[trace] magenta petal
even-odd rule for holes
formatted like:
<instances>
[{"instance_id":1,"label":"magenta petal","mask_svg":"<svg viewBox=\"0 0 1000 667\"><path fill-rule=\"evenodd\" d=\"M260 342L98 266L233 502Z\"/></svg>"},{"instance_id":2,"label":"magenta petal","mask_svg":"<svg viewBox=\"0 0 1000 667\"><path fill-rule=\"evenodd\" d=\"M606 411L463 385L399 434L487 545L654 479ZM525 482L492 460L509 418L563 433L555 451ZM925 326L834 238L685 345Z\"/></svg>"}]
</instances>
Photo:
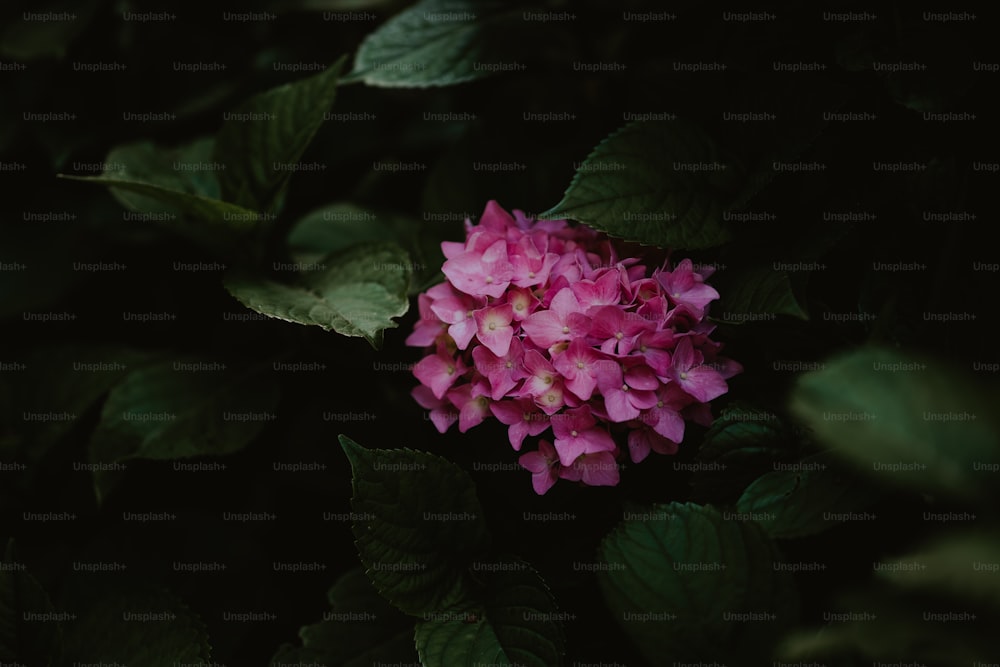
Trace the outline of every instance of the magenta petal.
<instances>
[{"instance_id":1,"label":"magenta petal","mask_svg":"<svg viewBox=\"0 0 1000 667\"><path fill-rule=\"evenodd\" d=\"M464 433L473 427L479 424L490 414L489 405L489 400L485 397L477 397L469 400L460 408L458 419L460 432Z\"/></svg>"},{"instance_id":2,"label":"magenta petal","mask_svg":"<svg viewBox=\"0 0 1000 667\"><path fill-rule=\"evenodd\" d=\"M610 453L604 452L585 456L583 460L576 463L574 467L579 468L582 472L582 481L589 486L616 486L620 480L618 464Z\"/></svg>"},{"instance_id":3,"label":"magenta petal","mask_svg":"<svg viewBox=\"0 0 1000 667\"><path fill-rule=\"evenodd\" d=\"M550 469L544 472L538 473L532 475L532 486L537 495L544 495L548 490L552 488L558 479L557 473L554 470Z\"/></svg>"},{"instance_id":4,"label":"magenta petal","mask_svg":"<svg viewBox=\"0 0 1000 667\"><path fill-rule=\"evenodd\" d=\"M460 375L456 362L439 354L426 356L414 365L413 372L415 377L423 384L430 388L436 398L441 399Z\"/></svg>"},{"instance_id":5,"label":"magenta petal","mask_svg":"<svg viewBox=\"0 0 1000 667\"><path fill-rule=\"evenodd\" d=\"M502 208L496 200L489 200L480 219L480 225L495 232L502 233L506 228L515 226L515 220L507 211Z\"/></svg>"},{"instance_id":6,"label":"magenta petal","mask_svg":"<svg viewBox=\"0 0 1000 667\"><path fill-rule=\"evenodd\" d=\"M565 382L565 387L581 400L588 401L592 396L594 390L598 384L596 378L589 374L581 372L576 374L574 378Z\"/></svg>"},{"instance_id":7,"label":"magenta petal","mask_svg":"<svg viewBox=\"0 0 1000 667\"><path fill-rule=\"evenodd\" d=\"M555 444L559 457L560 463L565 466L571 465L578 457L586 452L586 443L582 438L576 437L577 438L556 439Z\"/></svg>"},{"instance_id":8,"label":"magenta petal","mask_svg":"<svg viewBox=\"0 0 1000 667\"><path fill-rule=\"evenodd\" d=\"M520 455L518 461L521 466L533 473L543 472L549 468L550 461L544 455L537 451L533 452L528 452Z\"/></svg>"},{"instance_id":9,"label":"magenta petal","mask_svg":"<svg viewBox=\"0 0 1000 667\"><path fill-rule=\"evenodd\" d=\"M630 454L630 459L635 463L639 463L648 457L651 448L648 440L647 429L643 428L638 428L629 432L627 440Z\"/></svg>"},{"instance_id":10,"label":"magenta petal","mask_svg":"<svg viewBox=\"0 0 1000 667\"><path fill-rule=\"evenodd\" d=\"M438 431L443 434L458 420L458 414L452 409L442 407L431 410L430 415L430 420Z\"/></svg>"},{"instance_id":11,"label":"magenta petal","mask_svg":"<svg viewBox=\"0 0 1000 667\"><path fill-rule=\"evenodd\" d=\"M713 369L701 366L690 369L682 374L678 381L681 387L689 394L700 402L707 402L724 394L728 391L728 386L720 374Z\"/></svg>"},{"instance_id":12,"label":"magenta petal","mask_svg":"<svg viewBox=\"0 0 1000 667\"><path fill-rule=\"evenodd\" d=\"M627 392L629 401L632 405L641 410L650 408L656 405L658 401L658 399L655 392L643 390L631 390Z\"/></svg>"},{"instance_id":13,"label":"magenta petal","mask_svg":"<svg viewBox=\"0 0 1000 667\"><path fill-rule=\"evenodd\" d=\"M605 408L609 418L612 422L619 423L634 419L640 414L640 410L632 405L628 399L627 394L619 389L605 392L604 396L605 400Z\"/></svg>"},{"instance_id":14,"label":"magenta petal","mask_svg":"<svg viewBox=\"0 0 1000 667\"><path fill-rule=\"evenodd\" d=\"M414 330L407 337L404 342L406 346L417 347L424 347L432 345L444 329L443 324L437 320L432 321L421 321L416 324Z\"/></svg>"},{"instance_id":15,"label":"magenta petal","mask_svg":"<svg viewBox=\"0 0 1000 667\"><path fill-rule=\"evenodd\" d=\"M666 407L655 408L649 412L654 413L657 419L652 424L652 428L660 435L675 443L680 443L683 439L685 428L685 423L680 414L676 411Z\"/></svg>"},{"instance_id":16,"label":"magenta petal","mask_svg":"<svg viewBox=\"0 0 1000 667\"><path fill-rule=\"evenodd\" d=\"M701 360L696 360L696 356L690 338L686 336L681 338L674 350L672 362L674 368L679 371L683 371L690 368Z\"/></svg>"},{"instance_id":17,"label":"magenta petal","mask_svg":"<svg viewBox=\"0 0 1000 667\"><path fill-rule=\"evenodd\" d=\"M646 390L654 390L658 388L660 384L653 371L647 365L639 365L631 367L625 372L624 377L625 382L631 387L635 389Z\"/></svg>"},{"instance_id":18,"label":"magenta petal","mask_svg":"<svg viewBox=\"0 0 1000 667\"><path fill-rule=\"evenodd\" d=\"M457 323L451 325L448 330L449 334L455 342L459 350L465 350L475 335L477 328L474 319L469 318Z\"/></svg>"},{"instance_id":19,"label":"magenta petal","mask_svg":"<svg viewBox=\"0 0 1000 667\"><path fill-rule=\"evenodd\" d=\"M537 311L523 321L521 325L523 330L533 343L542 348L547 348L562 340L567 339L567 334L563 332L563 324L557 314L550 311Z\"/></svg>"},{"instance_id":20,"label":"magenta petal","mask_svg":"<svg viewBox=\"0 0 1000 667\"><path fill-rule=\"evenodd\" d=\"M477 333L477 337L484 346L499 357L505 356L509 350L510 345L513 335L513 331L510 325L495 331L481 330Z\"/></svg>"}]
</instances>

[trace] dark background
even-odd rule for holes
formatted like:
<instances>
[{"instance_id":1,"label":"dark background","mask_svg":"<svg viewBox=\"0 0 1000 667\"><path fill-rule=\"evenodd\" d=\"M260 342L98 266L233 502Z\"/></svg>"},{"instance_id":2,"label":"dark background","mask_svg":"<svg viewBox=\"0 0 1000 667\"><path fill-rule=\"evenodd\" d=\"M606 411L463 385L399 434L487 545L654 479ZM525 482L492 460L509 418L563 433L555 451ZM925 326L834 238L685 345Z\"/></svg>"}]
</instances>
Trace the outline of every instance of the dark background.
<instances>
[{"instance_id":1,"label":"dark background","mask_svg":"<svg viewBox=\"0 0 1000 667\"><path fill-rule=\"evenodd\" d=\"M258 665L328 608L324 593L337 576L358 563L348 522L323 520L323 514L349 512L350 467L335 439L341 432L368 446L418 448L439 453L472 473L496 543L512 546L543 573L561 607L579 618L566 624L571 660L641 662L603 607L594 575L574 571L573 563L594 560L597 545L631 502L730 502L740 487L696 495L691 474L658 457L627 469L618 488L583 488L561 483L545 498L533 495L526 471L484 472L476 464L515 461L502 426L492 421L466 434L439 435L408 394L415 382L405 367L421 355L402 344L417 315L409 312L376 353L365 341L276 321L224 321L222 313L248 312L221 287L220 271L176 272L173 262L216 261L197 246L152 226L122 220L121 208L104 189L55 179L55 173L80 173L75 164L100 162L113 146L147 138L167 147L219 129L221 113L251 94L304 75L274 71L272 62L329 63L355 50L363 37L405 4L390 2L368 8L373 20L323 21L323 11L283 5L274 20L240 25L222 23L217 11L191 4L169 9L178 19L161 23L125 23L122 11L161 11L161 4L94 2L66 8L81 15L70 32L33 34L24 52L21 11L43 11L33 3L12 3L2 11L3 63L25 63L24 71L0 71L0 160L25 166L0 172L0 261L26 263L26 270L0 272L4 362L25 363L27 369L0 373L0 406L8 419L0 431L0 460L26 462L26 471L0 473L0 536L15 538L21 557L57 603L84 579L110 576L72 572L72 562L103 560L125 562L127 575L165 585L205 619L218 664ZM721 327L716 336L746 369L718 404L744 399L782 416L794 373L774 369L775 361L814 361L867 340L935 353L965 367L989 358L997 273L972 271L971 263L997 261L991 238L997 174L972 170L973 161L994 162L996 72L973 72L971 62L994 62L992 15L950 25L924 21L916 8L873 9L879 19L862 23L824 23L821 14L838 6L778 11L774 22L724 23L718 11L676 4L677 20L640 24L620 21L622 10L662 11L659 3L552 5L577 15L573 21L530 26L510 37L524 70L447 88L400 90L351 85L340 88L333 112L373 113L373 121L327 122L302 160L327 163L327 171L295 174L279 224L284 228L318 205L341 200L421 218L424 211L479 214L488 199L535 213L557 204L578 163L631 112L668 112L693 121L750 157L789 147L791 160L826 163L822 173L778 174L749 209L775 213L776 222L735 222L736 242L687 255L730 265L820 259L825 269L792 277L809 322L782 316L773 322ZM88 473L74 471L101 410L93 405L52 443L20 419L26 396L46 395L48 349L88 345L139 349L235 364L278 358L326 364L325 371L272 374L281 391L279 418L219 472L179 473L168 463L134 462L111 497L98 507ZM845 526L786 546L790 557L824 558L835 566L822 575L799 575L805 618L814 622L832 592L866 573L872 559L916 543L925 527L907 495L888 494L878 507L883 520L868 526ZM929 169L912 175L875 173L872 160L925 162ZM171 571L172 561L216 561L228 565L223 573L190 574ZM927 63L924 73L890 75L871 70L871 61ZM871 112L875 121L817 123L817 110ZM775 112L776 122L738 124L721 120L727 110ZM823 221L822 211L874 211L878 220L853 224ZM77 520L42 524L20 520L23 511L74 511ZM174 312L176 321L142 324L122 321L121 311ZM376 172L372 164L381 160L420 162L428 169L413 174ZM254 624L224 622L223 611L268 611L278 619ZM327 569L298 575L272 571L274 561L316 561ZM673 61L728 63L725 71L691 74L672 70ZM178 519L139 525L121 520L131 511L169 511ZM74 321L43 324L22 319L25 311L75 312ZM276 520L243 524L221 521L222 512L273 512ZM175 122L126 123L122 111L176 113ZM946 324L924 321L923 312L975 312L977 320ZM877 322L836 324L822 315L858 311L879 313ZM472 161L521 163L521 172L490 174L471 170ZM572 62L624 62L621 73L574 72ZM521 521L524 511L571 512L576 519L546 523ZM174 61L226 63L217 73L173 72ZM900 273L872 270L872 261L924 263L927 270ZM975 221L925 221L922 211L973 211ZM424 221L428 235L461 239L461 224ZM72 121L42 123L23 120L24 111L75 113ZM826 64L819 72L774 72L775 60ZM71 264L83 261L120 262L126 270L79 273ZM323 463L320 472L274 472L274 461ZM704 429L691 427L676 461L691 461ZM975 121L925 121L922 112L975 112ZM73 63L123 62L125 72L80 72ZM475 113L469 122L424 121L424 112ZM373 420L342 422L323 420L323 411L369 413ZM72 213L70 221L25 221L24 211ZM568 112L571 121L525 121L529 112Z\"/></svg>"}]
</instances>

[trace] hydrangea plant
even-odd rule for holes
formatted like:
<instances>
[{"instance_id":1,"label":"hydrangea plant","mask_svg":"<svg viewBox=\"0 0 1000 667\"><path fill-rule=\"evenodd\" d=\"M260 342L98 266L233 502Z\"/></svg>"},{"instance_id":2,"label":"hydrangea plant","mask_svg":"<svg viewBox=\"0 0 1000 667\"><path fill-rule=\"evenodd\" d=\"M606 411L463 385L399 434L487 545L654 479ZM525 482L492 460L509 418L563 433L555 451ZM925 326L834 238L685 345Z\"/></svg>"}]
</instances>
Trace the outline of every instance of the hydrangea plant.
<instances>
[{"instance_id":1,"label":"hydrangea plant","mask_svg":"<svg viewBox=\"0 0 1000 667\"><path fill-rule=\"evenodd\" d=\"M598 231L561 220L536 220L515 209L512 214L490 200L477 224L465 220L466 242L442 242L444 281L418 296L420 318L405 343L426 349L428 354L413 367L420 384L411 393L442 434L456 423L463 433L493 416L507 426L512 449L522 451L526 437L552 432L551 440L541 439L537 450L522 453L518 462L531 473L534 490L543 495L561 478L596 486L617 485L625 442L631 462L640 463L652 452L673 455L683 438L686 420L711 425L710 402L728 391L726 380L742 370L737 362L720 355L722 344L710 338L715 326L705 319L711 302L720 296L706 281L714 269L685 260L648 269L637 257L622 257L611 239Z\"/></svg>"}]
</instances>

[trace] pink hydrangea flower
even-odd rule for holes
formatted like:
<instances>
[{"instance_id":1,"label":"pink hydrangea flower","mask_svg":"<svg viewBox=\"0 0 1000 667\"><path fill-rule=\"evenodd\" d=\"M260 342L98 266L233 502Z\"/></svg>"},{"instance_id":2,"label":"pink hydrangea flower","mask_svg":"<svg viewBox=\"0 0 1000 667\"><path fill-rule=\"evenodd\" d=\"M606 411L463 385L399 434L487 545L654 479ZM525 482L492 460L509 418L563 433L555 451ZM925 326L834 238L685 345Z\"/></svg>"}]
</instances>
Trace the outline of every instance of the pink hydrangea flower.
<instances>
[{"instance_id":1,"label":"pink hydrangea flower","mask_svg":"<svg viewBox=\"0 0 1000 667\"><path fill-rule=\"evenodd\" d=\"M727 380L743 370L737 362L719 355L721 344L709 338L715 327L705 318L718 293L704 281L713 273L686 260L649 269L638 257L621 257L613 241L597 231L562 220L534 220L517 209L511 214L491 200L477 224L465 220L466 242L442 242L444 282L418 296L419 319L405 343L426 349L426 355L413 368L420 385L411 392L441 433L456 423L463 433L492 417L507 426L511 448L521 452L526 438L553 433L517 459L530 473L534 490L543 495L560 479L590 486L616 486L623 456L638 464L652 454L675 454L685 434L685 423L711 424L710 401L728 392Z\"/></svg>"}]
</instances>

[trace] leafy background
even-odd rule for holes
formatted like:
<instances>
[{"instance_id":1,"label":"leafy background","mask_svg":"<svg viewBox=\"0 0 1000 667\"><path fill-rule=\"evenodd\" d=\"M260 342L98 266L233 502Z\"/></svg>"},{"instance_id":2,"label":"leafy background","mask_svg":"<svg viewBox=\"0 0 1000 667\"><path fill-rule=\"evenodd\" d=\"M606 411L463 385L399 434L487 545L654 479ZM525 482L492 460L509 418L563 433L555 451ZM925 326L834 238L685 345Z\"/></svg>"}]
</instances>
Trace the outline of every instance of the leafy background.
<instances>
[{"instance_id":1,"label":"leafy background","mask_svg":"<svg viewBox=\"0 0 1000 667\"><path fill-rule=\"evenodd\" d=\"M996 613L996 564L996 353L990 347L997 256L988 241L992 218L995 153L988 144L992 78L991 14L953 23L928 20L916 8L889 8L869 22L824 22L821 9L781 10L775 20L738 22L691 3L496 3L470 0L253 2L231 10L182 5L166 21L130 22L124 14L164 11L154 3L89 1L69 6L7 3L0 26L1 289L4 336L0 389L1 535L10 538L0 576L0 658L41 665L116 659L127 664L214 661L221 664L422 662L426 665L484 662L668 664L676 658L760 664L774 656L849 665L880 659L959 665L1000 659L987 637ZM440 437L409 395L416 352L402 343L416 316L412 296L437 279L440 240L462 238L461 219L478 214L489 199L536 214L575 219L630 241L656 262L666 246L720 269L712 281L724 298L712 309L729 355L744 364L709 429L691 429L678 455L627 468L617 489L562 487L539 499L515 464L498 423ZM705 623L726 610L775 614L773 623ZM419 510L476 516L410 531ZM375 569L379 561L425 566L419 578ZM927 70L886 74L872 64L916 61ZM177 414L169 423L122 419L127 411ZM816 72L775 72L774 61L823 64ZM675 161L727 164L726 171L677 171ZM875 172L872 162L925 164L913 172ZM925 412L974 414L975 421L927 422ZM674 63L726 63L723 71L679 72ZM73 20L27 21L24 12L72 12ZM954 622L927 621L920 610L976 615ZM126 622L122 612L172 614L168 621ZM872 121L824 121L824 112L873 114ZM666 20L624 21L627 12L670 12ZM379 461L416 466L399 475L377 474ZM177 62L220 64L216 72L177 71ZM801 173L778 172L774 162L824 165ZM263 13L261 21L223 21L225 11ZM774 120L738 122L725 113L773 113ZM24 313L70 313L67 321L33 322ZM258 422L219 421L226 412L268 415ZM874 215L854 222L824 219L824 211ZM942 122L924 113L975 113L976 119ZM475 20L429 20L427 13L475 13ZM122 313L166 313L163 321L127 321ZM275 571L275 562L316 564L301 573ZM177 562L214 564L206 573L178 572ZM282 72L274 63L315 63L314 71ZM40 412L75 415L46 424L24 417ZM874 463L912 463L906 472L876 472ZM566 13L568 20L525 20L528 12ZM462 548L427 556L443 536ZM969 314L963 321L936 322L925 313ZM310 463L310 471L275 471L275 463ZM87 572L80 563L118 563L111 572ZM129 121L133 113L171 114L170 120ZM85 71L88 63L122 63L120 71ZM28 513L67 513L66 520L27 520ZM830 420L829 413L868 413L873 419ZM970 214L959 220L926 219L925 212ZM275 114L271 121L234 120L233 114ZM54 614L49 622L25 621L24 612ZM909 272L879 268L897 262L919 265ZM614 71L584 71L578 64L605 63ZM773 563L816 565L793 574ZM47 112L73 114L71 120L38 120ZM274 162L316 166L294 174ZM261 520L223 520L250 511Z\"/></svg>"}]
</instances>

